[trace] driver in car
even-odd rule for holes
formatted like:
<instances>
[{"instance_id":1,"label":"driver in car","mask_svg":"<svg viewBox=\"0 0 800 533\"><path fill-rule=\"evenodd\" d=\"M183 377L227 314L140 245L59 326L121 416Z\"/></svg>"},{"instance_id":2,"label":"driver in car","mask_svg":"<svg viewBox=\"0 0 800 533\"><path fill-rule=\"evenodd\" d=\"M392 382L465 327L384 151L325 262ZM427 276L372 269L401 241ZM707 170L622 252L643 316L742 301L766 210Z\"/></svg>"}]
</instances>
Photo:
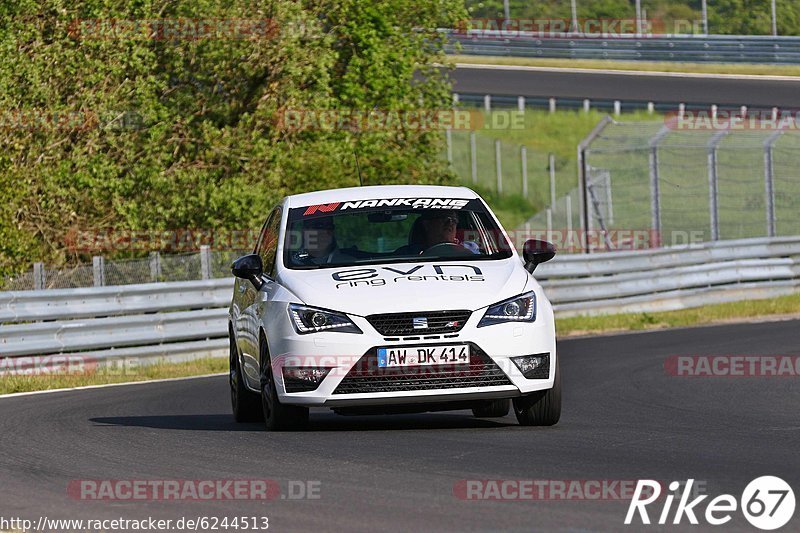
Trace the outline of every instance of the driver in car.
<instances>
[{"instance_id":1,"label":"driver in car","mask_svg":"<svg viewBox=\"0 0 800 533\"><path fill-rule=\"evenodd\" d=\"M461 246L475 254L480 254L479 246L474 242L468 241L461 242L457 239L456 234L458 223L458 216L455 212L447 210L431 210L423 213L419 219L423 229L419 253L441 244L452 244Z\"/></svg>"}]
</instances>

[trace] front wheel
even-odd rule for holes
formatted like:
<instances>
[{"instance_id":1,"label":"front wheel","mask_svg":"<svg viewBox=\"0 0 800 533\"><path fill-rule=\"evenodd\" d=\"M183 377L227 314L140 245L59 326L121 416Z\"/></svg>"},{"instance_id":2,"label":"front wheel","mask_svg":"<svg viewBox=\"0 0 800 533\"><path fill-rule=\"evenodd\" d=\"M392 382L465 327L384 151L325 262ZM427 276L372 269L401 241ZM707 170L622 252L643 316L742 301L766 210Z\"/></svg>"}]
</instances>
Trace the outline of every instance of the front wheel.
<instances>
[{"instance_id":1,"label":"front wheel","mask_svg":"<svg viewBox=\"0 0 800 533\"><path fill-rule=\"evenodd\" d=\"M546 390L532 393L513 400L514 410L517 419L521 426L552 426L559 422L561 411L561 384L559 363L557 358L556 363L554 382L553 388Z\"/></svg>"},{"instance_id":2,"label":"front wheel","mask_svg":"<svg viewBox=\"0 0 800 533\"><path fill-rule=\"evenodd\" d=\"M230 347L229 358L229 380L233 415L236 422L256 422L262 420L263 418L259 395L250 391L245 385L239 362L238 351L233 335L229 332Z\"/></svg>"},{"instance_id":3,"label":"front wheel","mask_svg":"<svg viewBox=\"0 0 800 533\"><path fill-rule=\"evenodd\" d=\"M270 358L265 339L262 337L260 344L260 368L261 402L265 424L268 431L294 430L303 428L307 425L309 417L309 409L301 406L294 406L281 404L277 392Z\"/></svg>"},{"instance_id":4,"label":"front wheel","mask_svg":"<svg viewBox=\"0 0 800 533\"><path fill-rule=\"evenodd\" d=\"M483 405L472 409L473 415L478 418L498 418L506 416L509 412L511 402L507 399L500 399L487 402Z\"/></svg>"}]
</instances>

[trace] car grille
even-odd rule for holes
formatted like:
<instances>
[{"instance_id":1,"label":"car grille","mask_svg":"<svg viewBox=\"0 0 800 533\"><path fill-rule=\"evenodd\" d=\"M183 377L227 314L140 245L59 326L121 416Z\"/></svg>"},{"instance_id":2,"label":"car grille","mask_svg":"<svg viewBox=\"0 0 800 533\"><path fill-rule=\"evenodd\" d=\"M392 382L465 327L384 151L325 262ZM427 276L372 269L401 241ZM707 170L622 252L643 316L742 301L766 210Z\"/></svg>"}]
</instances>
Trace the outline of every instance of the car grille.
<instances>
[{"instance_id":1,"label":"car grille","mask_svg":"<svg viewBox=\"0 0 800 533\"><path fill-rule=\"evenodd\" d=\"M366 317L369 322L380 334L388 336L423 335L459 332L471 315L470 310L457 310L455 311L438 311L412 312L370 315ZM414 329L414 319L424 318L427 322L427 328Z\"/></svg>"},{"instance_id":2,"label":"car grille","mask_svg":"<svg viewBox=\"0 0 800 533\"><path fill-rule=\"evenodd\" d=\"M513 385L500 367L475 345L471 344L471 358L469 364L382 368L378 367L377 348L373 348L359 360L335 389L333 394L353 394L442 389Z\"/></svg>"}]
</instances>

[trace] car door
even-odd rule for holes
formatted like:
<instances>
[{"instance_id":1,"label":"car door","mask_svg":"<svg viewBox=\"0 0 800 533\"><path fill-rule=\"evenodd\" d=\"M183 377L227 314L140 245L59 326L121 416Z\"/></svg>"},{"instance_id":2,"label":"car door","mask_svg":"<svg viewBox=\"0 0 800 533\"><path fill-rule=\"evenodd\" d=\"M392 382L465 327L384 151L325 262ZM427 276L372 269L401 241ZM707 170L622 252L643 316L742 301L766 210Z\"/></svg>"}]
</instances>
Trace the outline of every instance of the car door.
<instances>
[{"instance_id":1,"label":"car door","mask_svg":"<svg viewBox=\"0 0 800 533\"><path fill-rule=\"evenodd\" d=\"M237 288L240 297L241 321L242 334L240 338L240 349L243 357L242 362L245 378L249 385L257 390L259 386L259 336L262 325L261 318L265 305L275 293L277 285L274 279L274 275L278 238L280 230L282 215L281 207L276 207L271 213L258 239L254 252L261 256L264 270L263 284L259 290L248 280L240 280L240 284Z\"/></svg>"}]
</instances>

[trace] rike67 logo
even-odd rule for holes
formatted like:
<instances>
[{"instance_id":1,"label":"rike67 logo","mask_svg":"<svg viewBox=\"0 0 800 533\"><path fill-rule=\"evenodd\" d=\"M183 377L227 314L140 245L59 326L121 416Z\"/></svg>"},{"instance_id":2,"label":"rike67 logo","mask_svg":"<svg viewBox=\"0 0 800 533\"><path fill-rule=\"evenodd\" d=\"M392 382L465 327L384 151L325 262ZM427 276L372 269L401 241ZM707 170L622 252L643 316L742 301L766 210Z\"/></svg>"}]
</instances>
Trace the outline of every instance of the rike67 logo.
<instances>
[{"instance_id":1,"label":"rike67 logo","mask_svg":"<svg viewBox=\"0 0 800 533\"><path fill-rule=\"evenodd\" d=\"M695 525L699 524L698 515L711 525L724 525L731 521L738 507L750 525L762 530L775 530L787 524L793 516L796 502L793 490L783 479L773 476L762 476L751 481L744 490L739 501L731 494L723 494L715 497L706 503L704 514L700 512L701 504L709 495L700 495L691 500L693 479L688 479L681 494L677 492L683 484L677 481L670 483L668 488L670 492L666 495L656 523L660 525L672 524L679 525L684 518L691 524ZM637 515L642 524L652 524L647 507L661 498L662 486L657 480L639 480L624 522L627 526L634 523ZM677 496L679 500L671 519L672 505Z\"/></svg>"}]
</instances>

